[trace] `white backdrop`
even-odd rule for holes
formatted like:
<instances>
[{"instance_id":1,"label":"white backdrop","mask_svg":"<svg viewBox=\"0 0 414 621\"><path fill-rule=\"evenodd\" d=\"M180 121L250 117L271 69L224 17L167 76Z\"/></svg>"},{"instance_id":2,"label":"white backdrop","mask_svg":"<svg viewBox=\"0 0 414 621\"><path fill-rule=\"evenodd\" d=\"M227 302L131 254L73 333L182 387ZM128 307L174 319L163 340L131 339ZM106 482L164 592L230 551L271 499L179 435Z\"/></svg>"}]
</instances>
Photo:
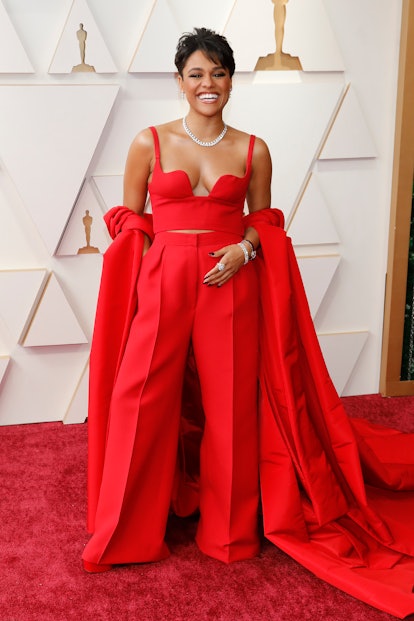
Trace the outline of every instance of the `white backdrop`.
<instances>
[{"instance_id":1,"label":"white backdrop","mask_svg":"<svg viewBox=\"0 0 414 621\"><path fill-rule=\"evenodd\" d=\"M284 51L299 57L304 71L253 72L258 58L274 51L273 5L271 0L191 0L35 0L0 0L0 425L57 420L76 422L85 420L87 403L88 356L103 252L109 243L101 215L113 205L122 203L122 174L129 143L140 128L184 115L187 106L180 99L171 64L179 33L204 24L225 33L235 50L237 71L225 120L268 141L274 162L273 205L284 211L300 265L321 345L338 391L345 395L378 392L398 62L401 0L292 0L288 3ZM85 62L96 70L79 74L71 71L81 60L76 33L81 22L87 32ZM101 252L77 254L87 244L83 219L87 210L92 218L91 245Z\"/></svg>"}]
</instances>

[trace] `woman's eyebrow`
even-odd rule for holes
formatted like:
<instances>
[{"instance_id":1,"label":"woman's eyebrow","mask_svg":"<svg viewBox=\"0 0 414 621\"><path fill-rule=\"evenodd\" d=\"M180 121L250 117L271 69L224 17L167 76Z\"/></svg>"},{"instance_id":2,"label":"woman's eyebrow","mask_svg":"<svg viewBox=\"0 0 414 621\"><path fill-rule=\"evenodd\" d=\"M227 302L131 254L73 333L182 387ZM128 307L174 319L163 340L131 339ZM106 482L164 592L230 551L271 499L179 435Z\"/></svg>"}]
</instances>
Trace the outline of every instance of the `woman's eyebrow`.
<instances>
[{"instance_id":1,"label":"woman's eyebrow","mask_svg":"<svg viewBox=\"0 0 414 621\"><path fill-rule=\"evenodd\" d=\"M203 69L199 67L195 67L188 69L188 73L189 73L193 71L203 71ZM214 71L220 69L225 69L222 67L224 66L218 65L214 67L213 66L212 71Z\"/></svg>"}]
</instances>

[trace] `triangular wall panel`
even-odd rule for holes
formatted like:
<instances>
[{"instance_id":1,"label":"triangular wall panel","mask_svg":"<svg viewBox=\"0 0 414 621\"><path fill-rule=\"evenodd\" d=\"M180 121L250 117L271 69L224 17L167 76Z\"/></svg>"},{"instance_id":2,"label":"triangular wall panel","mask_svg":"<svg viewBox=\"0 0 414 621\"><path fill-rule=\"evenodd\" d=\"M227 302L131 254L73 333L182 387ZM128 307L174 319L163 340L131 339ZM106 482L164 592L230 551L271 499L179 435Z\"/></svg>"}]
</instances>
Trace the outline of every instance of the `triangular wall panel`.
<instances>
[{"instance_id":1,"label":"triangular wall panel","mask_svg":"<svg viewBox=\"0 0 414 621\"><path fill-rule=\"evenodd\" d=\"M10 357L6 356L0 356L0 388L5 377L10 361Z\"/></svg>"},{"instance_id":2,"label":"triangular wall panel","mask_svg":"<svg viewBox=\"0 0 414 621\"><path fill-rule=\"evenodd\" d=\"M321 0L296 0L286 4L286 11L285 34L283 44L283 52L299 58L304 71L344 71L344 64L324 7ZM237 63L237 70L245 72L253 71L259 58L275 52L276 45L275 38L275 27L273 15L273 4L268 0L236 0L230 17L224 29L224 34L229 40L234 50Z\"/></svg>"},{"instance_id":3,"label":"triangular wall panel","mask_svg":"<svg viewBox=\"0 0 414 621\"><path fill-rule=\"evenodd\" d=\"M8 268L17 269L26 268L32 265L39 265L38 255L44 253L44 246L33 222L25 211L21 198L13 181L8 173L0 155L0 265L4 269Z\"/></svg>"},{"instance_id":4,"label":"triangular wall panel","mask_svg":"<svg viewBox=\"0 0 414 621\"><path fill-rule=\"evenodd\" d=\"M174 63L174 52L178 39L182 32L180 27L167 0L156 0L154 6L143 34L138 46L135 56L131 63L129 70L131 72L173 72L175 68ZM162 46L158 45L162 40Z\"/></svg>"},{"instance_id":5,"label":"triangular wall panel","mask_svg":"<svg viewBox=\"0 0 414 621\"><path fill-rule=\"evenodd\" d=\"M234 0L209 0L208 13L203 2L188 2L188 0L155 0L146 25L129 68L129 72L175 72L174 58L177 42L183 32L192 31L194 27L203 26L218 31L222 29L232 6Z\"/></svg>"},{"instance_id":6,"label":"triangular wall panel","mask_svg":"<svg viewBox=\"0 0 414 621\"><path fill-rule=\"evenodd\" d=\"M341 105L319 157L320 160L339 159L372 158L377 157L377 151L354 90L351 86L346 92Z\"/></svg>"},{"instance_id":7,"label":"triangular wall panel","mask_svg":"<svg viewBox=\"0 0 414 621\"><path fill-rule=\"evenodd\" d=\"M40 298L47 280L47 271L44 269L34 269L32 270L9 270L0 272L0 315L9 334L14 343L18 342L29 323L35 308Z\"/></svg>"},{"instance_id":8,"label":"triangular wall panel","mask_svg":"<svg viewBox=\"0 0 414 621\"><path fill-rule=\"evenodd\" d=\"M33 73L34 70L19 38L4 6L0 0L0 73Z\"/></svg>"},{"instance_id":9,"label":"triangular wall panel","mask_svg":"<svg viewBox=\"0 0 414 621\"><path fill-rule=\"evenodd\" d=\"M368 333L364 331L356 331L354 332L347 332L327 334L319 334L318 338L326 364L337 392L341 395L343 392L355 366L368 337Z\"/></svg>"},{"instance_id":10,"label":"triangular wall panel","mask_svg":"<svg viewBox=\"0 0 414 621\"><path fill-rule=\"evenodd\" d=\"M273 13L273 5L267 0L256 0L254 3L249 0L235 0L234 5L228 20L224 28L223 34L227 37L234 51L234 55L237 62L236 71L249 72L253 71L259 58L274 50L274 32L272 15ZM249 37L249 44L246 46L246 37Z\"/></svg>"},{"instance_id":11,"label":"triangular wall panel","mask_svg":"<svg viewBox=\"0 0 414 621\"><path fill-rule=\"evenodd\" d=\"M317 312L329 286L335 273L340 261L340 255L328 255L324 256L319 256L297 257L299 268L306 292L312 318L315 318Z\"/></svg>"},{"instance_id":12,"label":"triangular wall panel","mask_svg":"<svg viewBox=\"0 0 414 621\"><path fill-rule=\"evenodd\" d=\"M31 85L27 86L0 86L0 145L2 159L49 252L54 253L85 177L89 165L106 123L119 89L118 85L83 85L45 86ZM16 136L24 137L25 148L21 149L21 142Z\"/></svg>"},{"instance_id":13,"label":"triangular wall panel","mask_svg":"<svg viewBox=\"0 0 414 621\"><path fill-rule=\"evenodd\" d=\"M325 9L323 0L295 0L286 4L287 16L285 27L284 47L288 53L298 55L301 61L303 71L323 71L336 72L345 70L345 66L339 46Z\"/></svg>"},{"instance_id":14,"label":"triangular wall panel","mask_svg":"<svg viewBox=\"0 0 414 621\"><path fill-rule=\"evenodd\" d=\"M11 350L10 346L5 342L9 340L8 338L7 340L6 332L8 332L3 321L1 315L0 318L0 356L6 356L9 352Z\"/></svg>"},{"instance_id":15,"label":"triangular wall panel","mask_svg":"<svg viewBox=\"0 0 414 621\"><path fill-rule=\"evenodd\" d=\"M289 216L302 192L302 187L305 183L313 166L324 136L330 125L339 100L342 96L343 86L337 83L260 83L254 82L244 83L234 82L233 94L226 117L230 125L238 127L265 139L272 155L273 165L272 190L272 206L282 210L288 222ZM244 106L239 105L238 101L244 101ZM269 119L274 119L273 124L269 125ZM233 106L232 101L238 102Z\"/></svg>"},{"instance_id":16,"label":"triangular wall panel","mask_svg":"<svg viewBox=\"0 0 414 621\"><path fill-rule=\"evenodd\" d=\"M87 67L99 73L115 73L117 69L93 16L85 0L74 0L69 13L49 69L49 73L70 73L74 68L84 72ZM81 51L78 37L85 38L84 45L84 55Z\"/></svg>"},{"instance_id":17,"label":"triangular wall panel","mask_svg":"<svg viewBox=\"0 0 414 621\"><path fill-rule=\"evenodd\" d=\"M96 187L100 197L105 207L105 212L115 206L123 205L123 175L102 175L92 177L92 180Z\"/></svg>"},{"instance_id":18,"label":"triangular wall panel","mask_svg":"<svg viewBox=\"0 0 414 621\"><path fill-rule=\"evenodd\" d=\"M83 254L90 254L103 253L109 245L110 238L103 220L103 213L99 203L96 197L91 183L85 183L74 208L56 253L59 256Z\"/></svg>"},{"instance_id":19,"label":"triangular wall panel","mask_svg":"<svg viewBox=\"0 0 414 621\"><path fill-rule=\"evenodd\" d=\"M293 218L288 226L287 231L295 246L304 245L309 245L336 244L340 241L324 197L319 186L316 175L312 174L302 196Z\"/></svg>"},{"instance_id":20,"label":"triangular wall panel","mask_svg":"<svg viewBox=\"0 0 414 621\"><path fill-rule=\"evenodd\" d=\"M31 350L21 347L15 349L0 391L0 425L11 425L55 421L62 421L88 356L87 346L65 347L44 347Z\"/></svg>"},{"instance_id":21,"label":"triangular wall panel","mask_svg":"<svg viewBox=\"0 0 414 621\"><path fill-rule=\"evenodd\" d=\"M83 371L74 393L63 421L66 424L84 423L88 415L88 402L89 380L89 361L88 361Z\"/></svg>"},{"instance_id":22,"label":"triangular wall panel","mask_svg":"<svg viewBox=\"0 0 414 621\"><path fill-rule=\"evenodd\" d=\"M105 213L113 207L118 206L123 204L123 175L104 175L92 177L92 181L94 182L99 198L102 203L103 207ZM150 213L151 213L151 204L149 195L148 194L144 211Z\"/></svg>"},{"instance_id":23,"label":"triangular wall panel","mask_svg":"<svg viewBox=\"0 0 414 621\"><path fill-rule=\"evenodd\" d=\"M40 346L50 346L80 344L87 343L88 341L73 311L54 274L51 274L47 283L42 297L32 319L31 323L26 333L23 337L22 343L25 347Z\"/></svg>"}]
</instances>

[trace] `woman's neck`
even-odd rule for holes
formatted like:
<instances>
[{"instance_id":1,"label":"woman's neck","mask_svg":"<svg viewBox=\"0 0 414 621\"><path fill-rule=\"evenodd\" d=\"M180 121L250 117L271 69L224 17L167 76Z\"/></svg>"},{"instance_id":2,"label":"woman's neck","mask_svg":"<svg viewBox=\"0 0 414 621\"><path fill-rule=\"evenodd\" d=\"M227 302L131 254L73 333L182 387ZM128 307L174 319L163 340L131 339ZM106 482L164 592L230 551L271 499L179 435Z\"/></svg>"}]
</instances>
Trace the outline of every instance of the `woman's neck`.
<instances>
[{"instance_id":1,"label":"woman's neck","mask_svg":"<svg viewBox=\"0 0 414 621\"><path fill-rule=\"evenodd\" d=\"M215 115L211 117L206 117L201 115L195 114L191 111L185 116L187 128L200 139L206 141L214 139L221 133L225 125L225 124L221 115Z\"/></svg>"}]
</instances>

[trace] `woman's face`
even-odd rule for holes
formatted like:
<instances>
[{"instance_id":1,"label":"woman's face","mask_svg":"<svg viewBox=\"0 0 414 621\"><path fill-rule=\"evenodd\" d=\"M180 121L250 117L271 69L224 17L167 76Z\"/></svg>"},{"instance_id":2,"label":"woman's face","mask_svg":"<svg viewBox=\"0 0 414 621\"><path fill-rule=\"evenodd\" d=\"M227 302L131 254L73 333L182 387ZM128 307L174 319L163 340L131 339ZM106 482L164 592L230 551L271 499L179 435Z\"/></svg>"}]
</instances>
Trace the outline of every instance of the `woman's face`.
<instances>
[{"instance_id":1,"label":"woman's face","mask_svg":"<svg viewBox=\"0 0 414 621\"><path fill-rule=\"evenodd\" d=\"M188 59L183 69L182 76L178 76L179 84L186 97L191 108L199 112L208 116L212 116L223 109L229 99L232 82L230 75L229 70L209 59L202 51L198 50L193 53Z\"/></svg>"}]
</instances>

